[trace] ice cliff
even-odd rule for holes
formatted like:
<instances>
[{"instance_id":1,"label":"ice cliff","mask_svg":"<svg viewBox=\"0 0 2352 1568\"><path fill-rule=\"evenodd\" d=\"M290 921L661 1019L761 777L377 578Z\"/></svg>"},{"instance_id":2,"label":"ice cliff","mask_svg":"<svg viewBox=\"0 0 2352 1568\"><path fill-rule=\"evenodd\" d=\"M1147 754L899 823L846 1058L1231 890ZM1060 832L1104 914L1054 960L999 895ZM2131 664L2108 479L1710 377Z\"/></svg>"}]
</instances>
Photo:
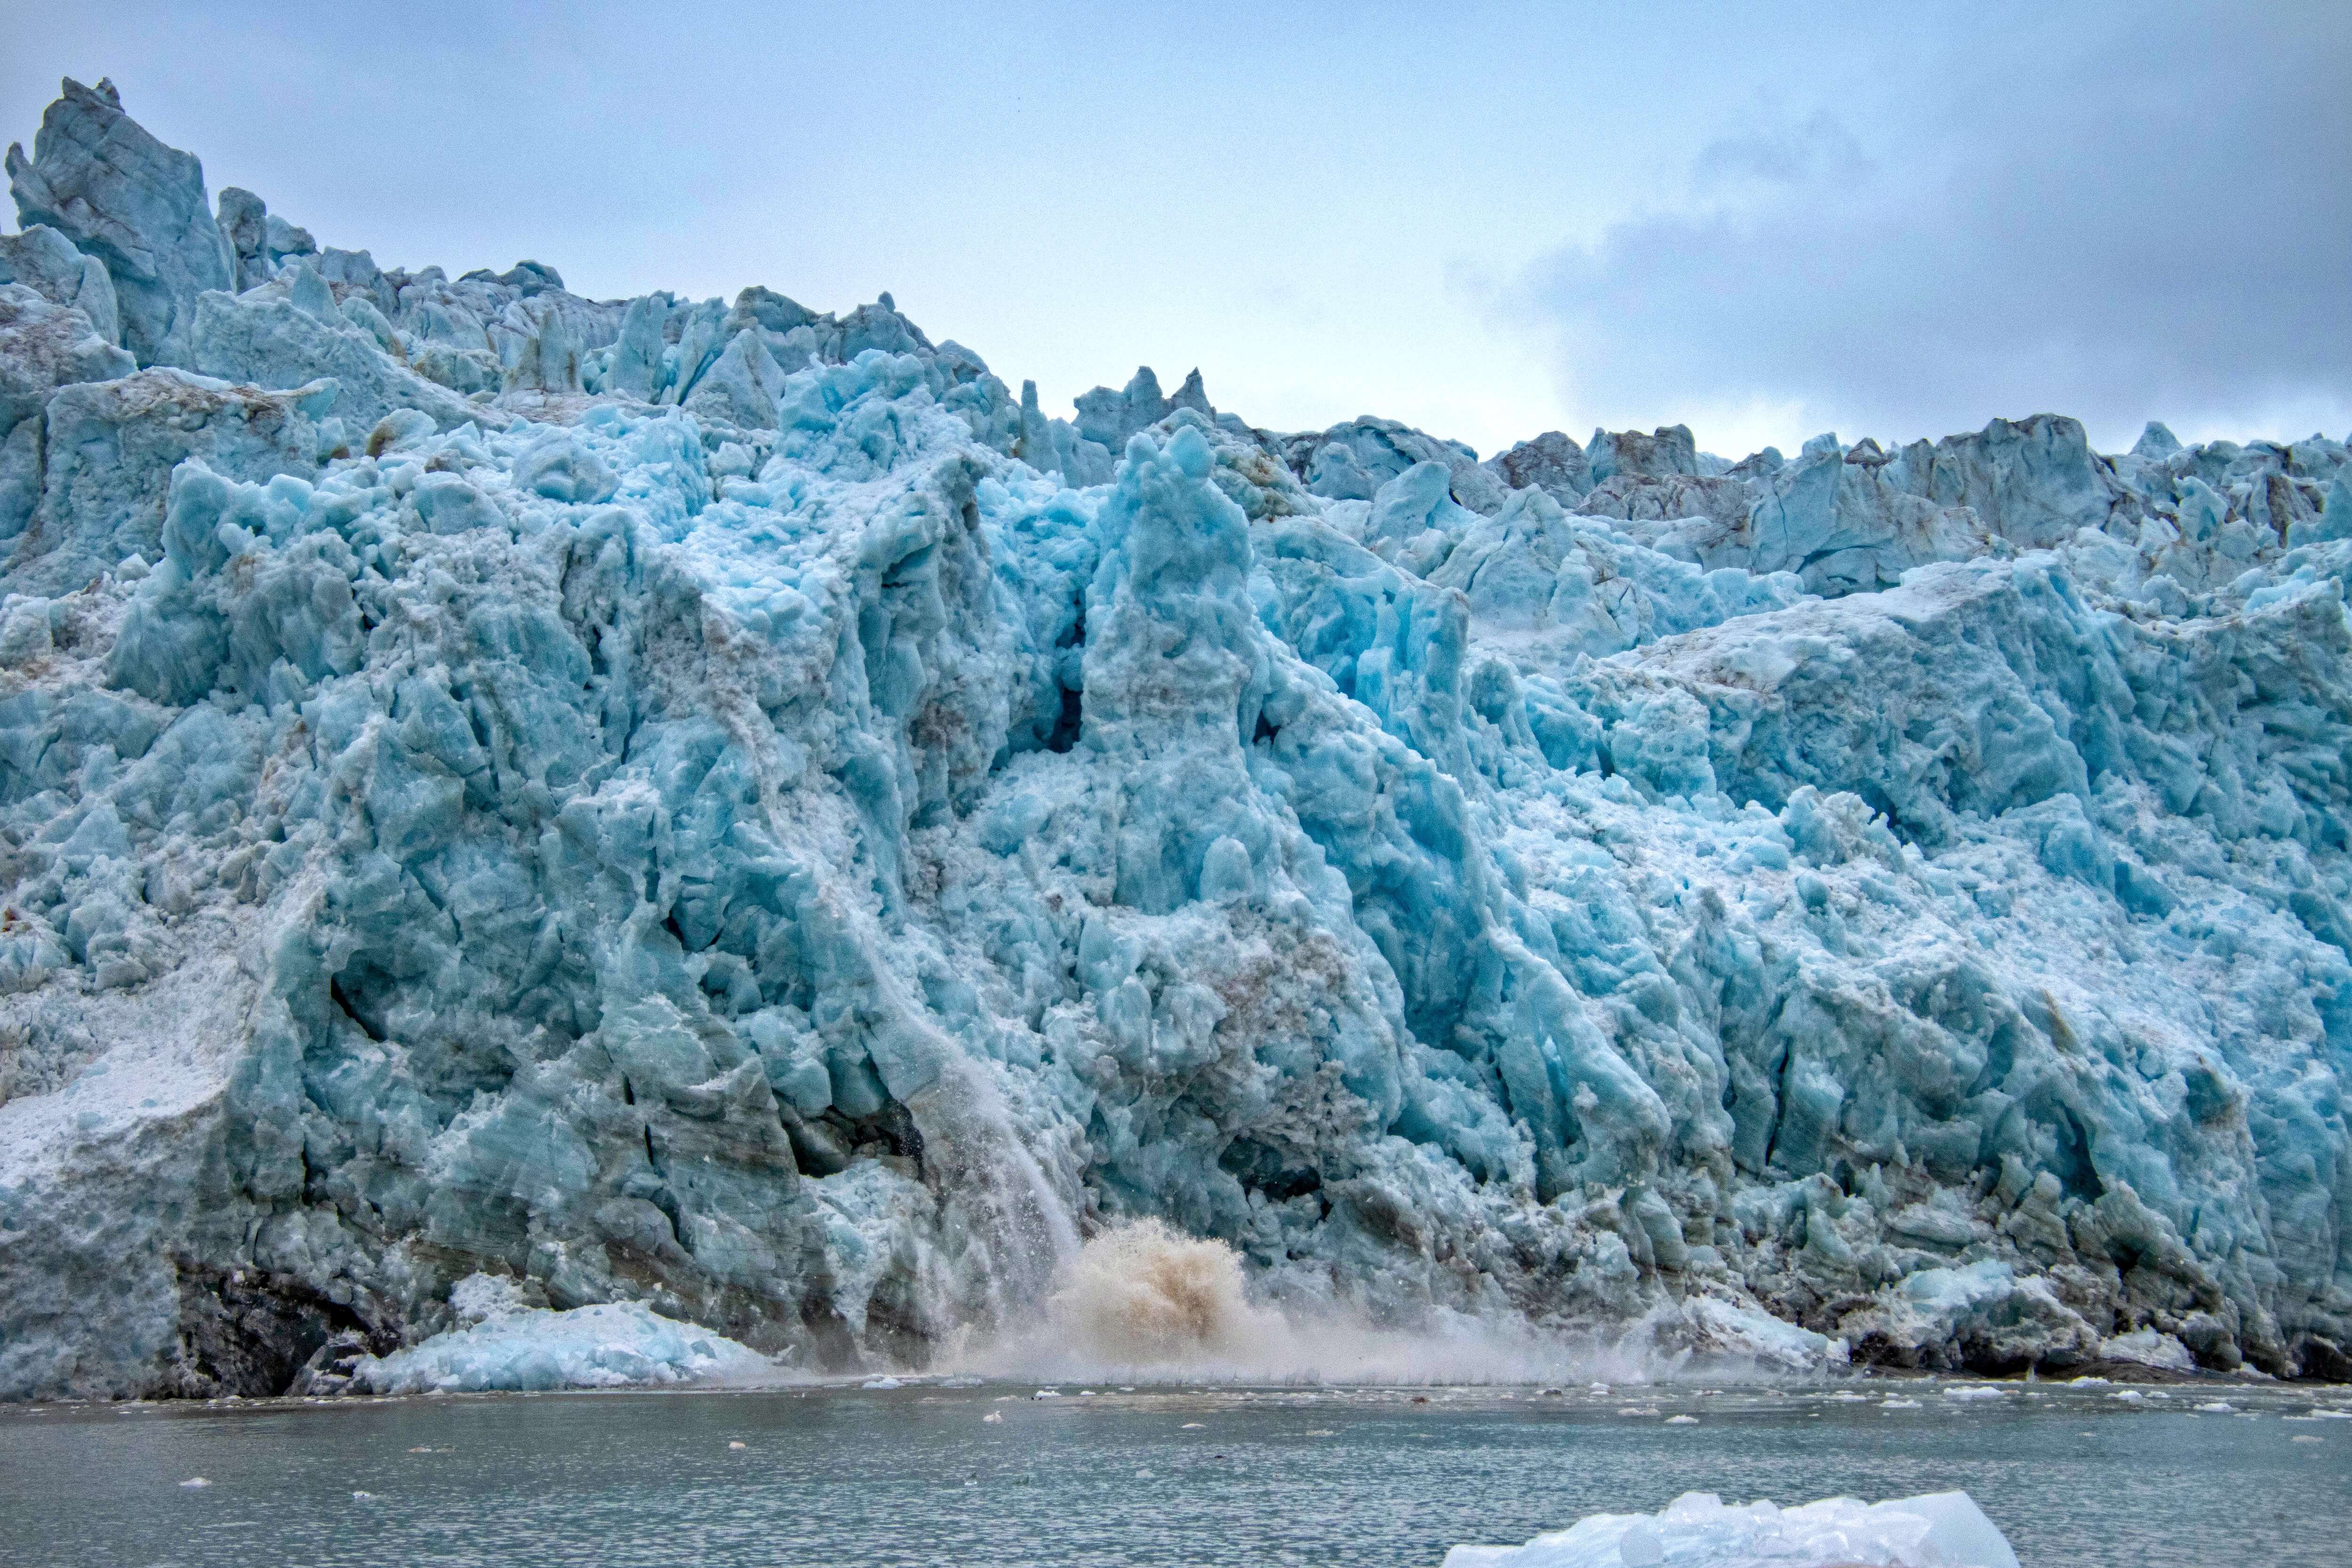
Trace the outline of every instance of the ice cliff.
<instances>
[{"instance_id":1,"label":"ice cliff","mask_svg":"<svg viewBox=\"0 0 2352 1568\"><path fill-rule=\"evenodd\" d=\"M510 1281L515 1310L651 1309L808 1368L924 1361L958 1333L1021 1326L1106 1224L1147 1217L1236 1248L1261 1300L1402 1327L1455 1313L1709 1345L1765 1311L1882 1363L2065 1370L2126 1343L2286 1376L2352 1374L2352 857L2347 857L2352 470L2337 440L2181 446L2159 427L2114 457L2052 415L1893 450L1830 437L1727 464L1675 430L1540 437L1493 458L1380 419L1276 434L1143 373L1058 419L880 300L836 317L774 294L588 301L539 263L453 277L329 246L140 130L108 85L70 84L6 167L21 225L0 256L0 1396L327 1388L461 1321L452 1288L478 1274Z\"/></svg>"}]
</instances>

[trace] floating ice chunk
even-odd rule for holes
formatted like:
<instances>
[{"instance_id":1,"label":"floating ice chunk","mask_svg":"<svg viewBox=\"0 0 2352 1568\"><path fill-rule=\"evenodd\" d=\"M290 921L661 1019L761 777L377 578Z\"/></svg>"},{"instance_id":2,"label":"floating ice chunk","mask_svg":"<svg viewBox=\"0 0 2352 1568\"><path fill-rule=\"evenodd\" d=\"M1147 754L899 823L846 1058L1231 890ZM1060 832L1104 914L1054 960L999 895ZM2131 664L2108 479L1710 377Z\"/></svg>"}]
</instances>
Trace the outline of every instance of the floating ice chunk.
<instances>
[{"instance_id":1,"label":"floating ice chunk","mask_svg":"<svg viewBox=\"0 0 2352 1568\"><path fill-rule=\"evenodd\" d=\"M734 1341L688 1323L657 1315L640 1302L619 1302L558 1311L540 1310L502 1312L467 1328L449 1331L387 1357L361 1357L353 1375L354 1385L377 1393L462 1392L624 1386L759 1377L775 1371L772 1362Z\"/></svg>"},{"instance_id":2,"label":"floating ice chunk","mask_svg":"<svg viewBox=\"0 0 2352 1568\"><path fill-rule=\"evenodd\" d=\"M1651 1568L1670 1563L1676 1568L1744 1568L1767 1562L1774 1568L1845 1568L1863 1563L1889 1568L2017 1568L2018 1559L2001 1533L1966 1492L1952 1491L1870 1504L1839 1497L1782 1511L1769 1501L1727 1507L1715 1493L1686 1493L1655 1515L1604 1514L1590 1515L1567 1531L1538 1536L1522 1546L1455 1546L1444 1560L1444 1568Z\"/></svg>"},{"instance_id":3,"label":"floating ice chunk","mask_svg":"<svg viewBox=\"0 0 2352 1568\"><path fill-rule=\"evenodd\" d=\"M2100 1353L2105 1359L2129 1362L2166 1370L2187 1372L2195 1370L2197 1364L2193 1354L2177 1337L2147 1327L2129 1333L2109 1337L2101 1343Z\"/></svg>"}]
</instances>

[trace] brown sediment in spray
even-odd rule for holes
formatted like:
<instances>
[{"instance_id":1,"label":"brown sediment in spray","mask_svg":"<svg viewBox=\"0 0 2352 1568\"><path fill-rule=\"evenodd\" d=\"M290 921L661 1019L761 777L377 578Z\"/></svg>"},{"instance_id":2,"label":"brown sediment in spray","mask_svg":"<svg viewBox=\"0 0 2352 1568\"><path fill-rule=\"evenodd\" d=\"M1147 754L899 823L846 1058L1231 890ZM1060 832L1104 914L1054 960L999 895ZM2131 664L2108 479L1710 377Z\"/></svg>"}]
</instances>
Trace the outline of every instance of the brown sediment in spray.
<instances>
[{"instance_id":1,"label":"brown sediment in spray","mask_svg":"<svg viewBox=\"0 0 2352 1568\"><path fill-rule=\"evenodd\" d=\"M1222 1241L1184 1236L1154 1218L1118 1225L1086 1242L1073 1266L1067 1282L1050 1302L1054 1317L1078 1338L1087 1351L1112 1362L1162 1363L1234 1354L1283 1326L1277 1316L1248 1303L1239 1256Z\"/></svg>"}]
</instances>

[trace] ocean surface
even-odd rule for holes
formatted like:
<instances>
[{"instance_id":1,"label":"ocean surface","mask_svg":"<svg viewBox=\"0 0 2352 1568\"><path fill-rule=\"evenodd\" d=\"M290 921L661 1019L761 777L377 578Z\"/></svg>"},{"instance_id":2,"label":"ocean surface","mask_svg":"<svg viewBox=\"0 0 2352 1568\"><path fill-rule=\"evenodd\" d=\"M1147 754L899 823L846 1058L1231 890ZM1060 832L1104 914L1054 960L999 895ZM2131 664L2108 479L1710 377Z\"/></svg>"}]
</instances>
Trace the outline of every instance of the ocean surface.
<instances>
[{"instance_id":1,"label":"ocean surface","mask_svg":"<svg viewBox=\"0 0 2352 1568\"><path fill-rule=\"evenodd\" d=\"M1436 1564L1455 1542L1514 1542L1593 1511L1654 1511L1689 1490L1792 1503L1843 1493L1872 1500L1962 1487L1976 1497L2031 1565L2328 1565L2352 1562L2352 1391L2181 1385L2154 1390L1873 1378L1803 1388L1182 1388L1061 1385L1058 1397L1036 1398L1036 1385L836 1386L775 1391L458 1396L334 1402L58 1406L0 1410L0 1561L48 1565L480 1564L627 1565Z\"/></svg>"}]
</instances>

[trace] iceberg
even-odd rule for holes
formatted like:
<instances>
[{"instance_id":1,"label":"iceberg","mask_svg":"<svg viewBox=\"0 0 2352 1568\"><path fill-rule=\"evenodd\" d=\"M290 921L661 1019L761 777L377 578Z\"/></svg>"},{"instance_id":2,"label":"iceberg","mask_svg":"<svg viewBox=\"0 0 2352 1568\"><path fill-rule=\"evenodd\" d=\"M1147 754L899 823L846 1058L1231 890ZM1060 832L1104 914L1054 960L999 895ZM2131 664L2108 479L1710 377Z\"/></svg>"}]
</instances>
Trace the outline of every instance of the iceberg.
<instances>
[{"instance_id":1,"label":"iceberg","mask_svg":"<svg viewBox=\"0 0 2352 1568\"><path fill-rule=\"evenodd\" d=\"M353 1389L383 1395L526 1391L773 1380L777 1369L770 1360L723 1336L659 1315L633 1301L553 1311L543 1309L499 1312L468 1327L449 1330L384 1357L356 1357L349 1376Z\"/></svg>"},{"instance_id":2,"label":"iceberg","mask_svg":"<svg viewBox=\"0 0 2352 1568\"><path fill-rule=\"evenodd\" d=\"M1727 1507L1713 1493L1686 1492L1655 1515L1591 1514L1564 1531L1537 1537L1521 1547L1456 1546L1444 1558L1444 1568L2017 1568L2018 1559L2000 1532L1965 1491L1949 1491L1866 1505L1849 1498L1830 1499L1781 1511L1769 1501Z\"/></svg>"},{"instance_id":3,"label":"iceberg","mask_svg":"<svg viewBox=\"0 0 2352 1568\"><path fill-rule=\"evenodd\" d=\"M1644 1334L1664 1358L2087 1375L2110 1363L2352 1376L2352 472L2342 440L2183 445L2159 428L2115 455L2053 414L1892 450L1832 437L1727 462L1684 430L1538 435L1497 457L1384 420L1274 433L1146 371L1057 416L881 298L837 314L774 293L588 300L548 265L413 272L321 241L139 129L106 84L68 89L7 167L22 232L0 237L0 1396L268 1394L398 1377L673 1374L731 1343L815 1371L900 1369L1045 1323L1093 1245L1146 1225L1224 1250L1248 1312L1395 1334L1503 1324L1493 1343ZM462 1285L505 1279L541 1318L470 1322Z\"/></svg>"}]
</instances>

